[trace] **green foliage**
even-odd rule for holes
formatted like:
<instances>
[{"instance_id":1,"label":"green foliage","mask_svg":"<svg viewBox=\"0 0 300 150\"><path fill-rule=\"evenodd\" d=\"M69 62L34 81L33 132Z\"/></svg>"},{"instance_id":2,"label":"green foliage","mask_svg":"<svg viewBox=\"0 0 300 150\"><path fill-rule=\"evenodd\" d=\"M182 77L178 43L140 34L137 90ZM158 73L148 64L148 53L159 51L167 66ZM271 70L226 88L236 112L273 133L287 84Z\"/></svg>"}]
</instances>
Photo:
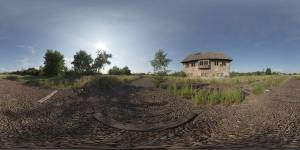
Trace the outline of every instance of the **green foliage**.
<instances>
[{"instance_id":1,"label":"green foliage","mask_svg":"<svg viewBox=\"0 0 300 150\"><path fill-rule=\"evenodd\" d=\"M73 66L75 72L81 74L88 74L92 72L92 66L93 60L90 54L89 56L85 51L81 50L75 54L74 57L74 61L72 62Z\"/></svg>"},{"instance_id":2,"label":"green foliage","mask_svg":"<svg viewBox=\"0 0 300 150\"><path fill-rule=\"evenodd\" d=\"M271 68L267 68L265 74L268 75L272 75L272 71Z\"/></svg>"},{"instance_id":3,"label":"green foliage","mask_svg":"<svg viewBox=\"0 0 300 150\"><path fill-rule=\"evenodd\" d=\"M256 84L253 89L253 94L258 95L263 94L265 90L265 87L261 84Z\"/></svg>"},{"instance_id":4,"label":"green foliage","mask_svg":"<svg viewBox=\"0 0 300 150\"><path fill-rule=\"evenodd\" d=\"M9 75L5 77L3 78L5 79L13 81L17 81L21 79L20 78L18 75Z\"/></svg>"},{"instance_id":5,"label":"green foliage","mask_svg":"<svg viewBox=\"0 0 300 150\"><path fill-rule=\"evenodd\" d=\"M154 58L155 59L151 60L151 65L153 66L154 70L155 73L164 74L168 73L167 72L167 68L169 64L171 61L172 60L167 58L167 53L166 53L161 49L160 49L155 53Z\"/></svg>"},{"instance_id":6,"label":"green foliage","mask_svg":"<svg viewBox=\"0 0 300 150\"><path fill-rule=\"evenodd\" d=\"M161 87L162 83L163 83L167 80L166 79L164 76L160 75L153 75L152 77L152 81L154 85L154 86L158 88L159 87Z\"/></svg>"},{"instance_id":7,"label":"green foliage","mask_svg":"<svg viewBox=\"0 0 300 150\"><path fill-rule=\"evenodd\" d=\"M196 91L194 96L193 97L193 101L197 104L233 104L242 102L245 98L244 94L241 90L237 89L221 91L210 91L203 89L205 90L200 90Z\"/></svg>"},{"instance_id":8,"label":"green foliage","mask_svg":"<svg viewBox=\"0 0 300 150\"><path fill-rule=\"evenodd\" d=\"M90 89L92 91L96 91L103 90L101 91L105 90L103 91L107 90L111 90L114 87L118 86L123 85L124 81L125 80L119 80L121 79L111 76L98 76L96 77L92 80L91 80L88 82L87 83L84 87Z\"/></svg>"},{"instance_id":9,"label":"green foliage","mask_svg":"<svg viewBox=\"0 0 300 150\"><path fill-rule=\"evenodd\" d=\"M109 58L113 57L112 56L112 54L107 54L106 51L102 50L98 50L97 52L97 56L94 61L93 68L93 70L94 68L96 72L100 72L106 64L110 64L111 62L110 63Z\"/></svg>"},{"instance_id":10,"label":"green foliage","mask_svg":"<svg viewBox=\"0 0 300 150\"><path fill-rule=\"evenodd\" d=\"M182 71L177 71L179 72L174 72L170 74L170 76L181 77L186 77L186 73Z\"/></svg>"},{"instance_id":11,"label":"green foliage","mask_svg":"<svg viewBox=\"0 0 300 150\"><path fill-rule=\"evenodd\" d=\"M298 76L294 76L293 79L298 80L300 80L300 76L296 75Z\"/></svg>"},{"instance_id":12,"label":"green foliage","mask_svg":"<svg viewBox=\"0 0 300 150\"><path fill-rule=\"evenodd\" d=\"M125 67L121 69L121 74L124 75L131 75L131 71L126 65Z\"/></svg>"},{"instance_id":13,"label":"green foliage","mask_svg":"<svg viewBox=\"0 0 300 150\"><path fill-rule=\"evenodd\" d=\"M154 58L151 62L152 67L153 65L154 71L154 75L152 76L152 80L153 84L157 87L161 87L162 83L166 81L166 78L164 77L167 73L167 69L168 65L171 61L172 60L167 58L167 53L166 53L161 49L159 49L155 54Z\"/></svg>"},{"instance_id":14,"label":"green foliage","mask_svg":"<svg viewBox=\"0 0 300 150\"><path fill-rule=\"evenodd\" d=\"M44 57L45 61L44 62L44 71L46 76L54 76L61 75L63 72L65 68L64 63L65 65L64 58L64 57L60 52L51 50L47 50L47 51Z\"/></svg>"},{"instance_id":15,"label":"green foliage","mask_svg":"<svg viewBox=\"0 0 300 150\"><path fill-rule=\"evenodd\" d=\"M276 87L280 87L284 82L285 81L289 79L289 77L285 76L271 76L266 78L265 78L262 80L254 84L253 85L253 92L255 95L259 95L264 93L266 91L264 90L271 89Z\"/></svg>"},{"instance_id":16,"label":"green foliage","mask_svg":"<svg viewBox=\"0 0 300 150\"><path fill-rule=\"evenodd\" d=\"M115 66L109 70L108 73L110 75L130 75L131 73L131 72L127 66L123 67L125 68L120 69L119 67Z\"/></svg>"},{"instance_id":17,"label":"green foliage","mask_svg":"<svg viewBox=\"0 0 300 150\"><path fill-rule=\"evenodd\" d=\"M21 75L29 75L36 76L40 76L42 72L41 69L31 68L29 68L25 70L12 72L12 74Z\"/></svg>"},{"instance_id":18,"label":"green foliage","mask_svg":"<svg viewBox=\"0 0 300 150\"><path fill-rule=\"evenodd\" d=\"M193 89L191 85L187 83L180 87L175 83L175 84L169 86L168 88L169 92L175 95L190 98L197 104L231 104L238 103L242 102L245 98L245 96L242 90L238 89L223 90L219 90L199 89Z\"/></svg>"},{"instance_id":19,"label":"green foliage","mask_svg":"<svg viewBox=\"0 0 300 150\"><path fill-rule=\"evenodd\" d=\"M13 75L11 76L16 76L17 80L27 85L31 86L35 86L48 88L61 89L76 88L80 88L84 87L88 83L92 82L101 77L113 78L120 81L121 82L128 82L134 80L138 78L138 76L130 76L124 75L120 76L96 75L88 75L72 74L66 75L68 74L65 74L61 76L47 77L25 76ZM5 78L8 76L4 77Z\"/></svg>"}]
</instances>

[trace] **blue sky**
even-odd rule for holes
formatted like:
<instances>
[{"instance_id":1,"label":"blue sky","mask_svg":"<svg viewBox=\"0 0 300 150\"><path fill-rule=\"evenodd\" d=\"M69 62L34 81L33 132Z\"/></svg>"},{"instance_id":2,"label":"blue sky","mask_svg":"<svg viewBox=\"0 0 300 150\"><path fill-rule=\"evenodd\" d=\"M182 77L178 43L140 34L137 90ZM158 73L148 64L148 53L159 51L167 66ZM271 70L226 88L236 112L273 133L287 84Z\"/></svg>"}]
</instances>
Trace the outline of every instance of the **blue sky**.
<instances>
[{"instance_id":1,"label":"blue sky","mask_svg":"<svg viewBox=\"0 0 300 150\"><path fill-rule=\"evenodd\" d=\"M50 0L0 0L0 71L7 71L31 67L37 67L43 64L43 56L47 48L61 51L65 56L68 67L76 51L82 49L95 56L96 48L104 48L113 55L112 64L106 68L116 65L122 67L126 65L135 72L148 72L153 70L149 62L156 51L160 48L164 49L173 61L170 65L170 70L181 70L180 61L189 53L214 50L223 51L233 58L231 71L254 71L269 67L281 72L300 72L300 0L294 0L165 0Z\"/></svg>"}]
</instances>

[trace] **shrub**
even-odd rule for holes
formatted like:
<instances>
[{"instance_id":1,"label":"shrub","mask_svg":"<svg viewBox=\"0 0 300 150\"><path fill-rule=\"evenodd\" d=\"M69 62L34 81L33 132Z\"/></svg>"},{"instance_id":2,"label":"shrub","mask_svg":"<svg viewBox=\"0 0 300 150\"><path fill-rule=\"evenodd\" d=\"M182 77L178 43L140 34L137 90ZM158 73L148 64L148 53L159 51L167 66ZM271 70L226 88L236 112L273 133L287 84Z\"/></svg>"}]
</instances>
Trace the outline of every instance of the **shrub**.
<instances>
[{"instance_id":1,"label":"shrub","mask_svg":"<svg viewBox=\"0 0 300 150\"><path fill-rule=\"evenodd\" d=\"M181 77L186 77L186 73L182 71L178 71L180 72L174 72L170 74L170 76Z\"/></svg>"},{"instance_id":2,"label":"shrub","mask_svg":"<svg viewBox=\"0 0 300 150\"><path fill-rule=\"evenodd\" d=\"M41 70L34 68L29 68L25 70L12 72L12 74L22 75L26 75L39 76L41 74Z\"/></svg>"},{"instance_id":3,"label":"shrub","mask_svg":"<svg viewBox=\"0 0 300 150\"><path fill-rule=\"evenodd\" d=\"M263 93L264 93L265 89L261 84L256 84L254 87L253 92L255 95L259 95Z\"/></svg>"},{"instance_id":4,"label":"shrub","mask_svg":"<svg viewBox=\"0 0 300 150\"><path fill-rule=\"evenodd\" d=\"M123 67L125 68L120 69L119 67L115 66L109 70L108 73L110 75L131 75L131 72L127 66Z\"/></svg>"},{"instance_id":5,"label":"shrub","mask_svg":"<svg viewBox=\"0 0 300 150\"><path fill-rule=\"evenodd\" d=\"M20 79L19 76L13 75L8 75L10 76L6 76L5 79L9 80L16 81Z\"/></svg>"},{"instance_id":6,"label":"shrub","mask_svg":"<svg viewBox=\"0 0 300 150\"><path fill-rule=\"evenodd\" d=\"M154 85L154 86L158 88L159 87L161 87L162 83L163 83L167 80L166 79L164 76L160 75L153 75L152 77L152 81Z\"/></svg>"}]
</instances>

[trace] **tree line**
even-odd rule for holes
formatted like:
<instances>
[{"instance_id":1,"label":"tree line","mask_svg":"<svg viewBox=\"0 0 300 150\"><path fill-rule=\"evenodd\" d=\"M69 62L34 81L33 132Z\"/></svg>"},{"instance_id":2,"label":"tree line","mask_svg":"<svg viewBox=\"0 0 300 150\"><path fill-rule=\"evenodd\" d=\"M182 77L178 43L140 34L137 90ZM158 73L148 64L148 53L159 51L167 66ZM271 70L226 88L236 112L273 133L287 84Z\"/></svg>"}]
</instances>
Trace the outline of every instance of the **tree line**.
<instances>
[{"instance_id":1,"label":"tree line","mask_svg":"<svg viewBox=\"0 0 300 150\"><path fill-rule=\"evenodd\" d=\"M39 69L33 68L29 68L25 70L12 72L12 73L17 74L23 75L44 76L52 77L53 76L58 76L66 74L78 74L83 75L100 74L105 65L107 65L111 64L110 60L108 59L112 58L112 54L110 54L103 50L97 50L97 55L95 59L93 59L91 55L86 52L85 50L81 50L77 52L76 53L73 57L74 58L72 62L71 61L72 67L71 71L65 66L65 62L64 55L60 52L56 50L52 50L50 49L48 50L47 50L44 56L44 66L40 67ZM109 70L108 73L114 75L130 75L131 73L130 69L126 66L125 67L121 69L116 66L115 66Z\"/></svg>"}]
</instances>

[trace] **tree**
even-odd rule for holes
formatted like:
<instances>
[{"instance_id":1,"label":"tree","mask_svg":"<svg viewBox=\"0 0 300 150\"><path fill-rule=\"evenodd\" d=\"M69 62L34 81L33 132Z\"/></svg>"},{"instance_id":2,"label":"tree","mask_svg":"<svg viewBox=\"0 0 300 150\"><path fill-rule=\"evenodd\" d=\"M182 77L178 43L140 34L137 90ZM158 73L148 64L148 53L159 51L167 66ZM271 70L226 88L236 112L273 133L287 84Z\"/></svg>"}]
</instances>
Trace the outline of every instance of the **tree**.
<instances>
[{"instance_id":1,"label":"tree","mask_svg":"<svg viewBox=\"0 0 300 150\"><path fill-rule=\"evenodd\" d=\"M93 60L91 56L86 53L86 51L82 50L81 50L75 54L74 57L74 61L72 62L73 66L75 72L83 74L81 73L91 73L92 71L92 66Z\"/></svg>"},{"instance_id":2,"label":"tree","mask_svg":"<svg viewBox=\"0 0 300 150\"><path fill-rule=\"evenodd\" d=\"M172 60L167 58L167 53L166 53L161 49L160 49L155 53L154 58L151 62L151 66L152 65L154 69L154 73L159 74L166 74L167 72L167 68L169 64L171 61Z\"/></svg>"},{"instance_id":3,"label":"tree","mask_svg":"<svg viewBox=\"0 0 300 150\"><path fill-rule=\"evenodd\" d=\"M272 72L271 68L267 68L265 74L267 75L271 75L272 73Z\"/></svg>"},{"instance_id":4,"label":"tree","mask_svg":"<svg viewBox=\"0 0 300 150\"><path fill-rule=\"evenodd\" d=\"M167 53L166 53L161 49L160 49L155 53L154 58L151 62L152 67L153 65L155 75L153 77L152 75L152 80L153 84L157 87L160 87L162 83L166 80L164 77L167 73L168 72L167 69L168 66L171 61L172 60L167 58Z\"/></svg>"},{"instance_id":5,"label":"tree","mask_svg":"<svg viewBox=\"0 0 300 150\"><path fill-rule=\"evenodd\" d=\"M121 74L124 75L131 75L131 71L126 65L125 67L121 69Z\"/></svg>"},{"instance_id":6,"label":"tree","mask_svg":"<svg viewBox=\"0 0 300 150\"><path fill-rule=\"evenodd\" d=\"M98 50L97 52L97 56L94 61L93 68L95 72L100 72L107 63L109 65L111 63L108 59L112 57L112 54L107 54L106 51L102 50Z\"/></svg>"},{"instance_id":7,"label":"tree","mask_svg":"<svg viewBox=\"0 0 300 150\"><path fill-rule=\"evenodd\" d=\"M111 75L120 75L120 68L116 66L113 66L110 70L109 68L108 74Z\"/></svg>"},{"instance_id":8,"label":"tree","mask_svg":"<svg viewBox=\"0 0 300 150\"><path fill-rule=\"evenodd\" d=\"M45 75L50 76L56 76L61 74L62 73L63 73L65 66L64 68L65 63L64 61L64 57L59 51L53 50L47 50L47 51L44 57L45 61L44 62L44 69Z\"/></svg>"},{"instance_id":9,"label":"tree","mask_svg":"<svg viewBox=\"0 0 300 150\"><path fill-rule=\"evenodd\" d=\"M130 69L126 66L124 68L120 69L119 67L115 66L111 68L108 72L108 74L113 75L130 75L131 73Z\"/></svg>"}]
</instances>

